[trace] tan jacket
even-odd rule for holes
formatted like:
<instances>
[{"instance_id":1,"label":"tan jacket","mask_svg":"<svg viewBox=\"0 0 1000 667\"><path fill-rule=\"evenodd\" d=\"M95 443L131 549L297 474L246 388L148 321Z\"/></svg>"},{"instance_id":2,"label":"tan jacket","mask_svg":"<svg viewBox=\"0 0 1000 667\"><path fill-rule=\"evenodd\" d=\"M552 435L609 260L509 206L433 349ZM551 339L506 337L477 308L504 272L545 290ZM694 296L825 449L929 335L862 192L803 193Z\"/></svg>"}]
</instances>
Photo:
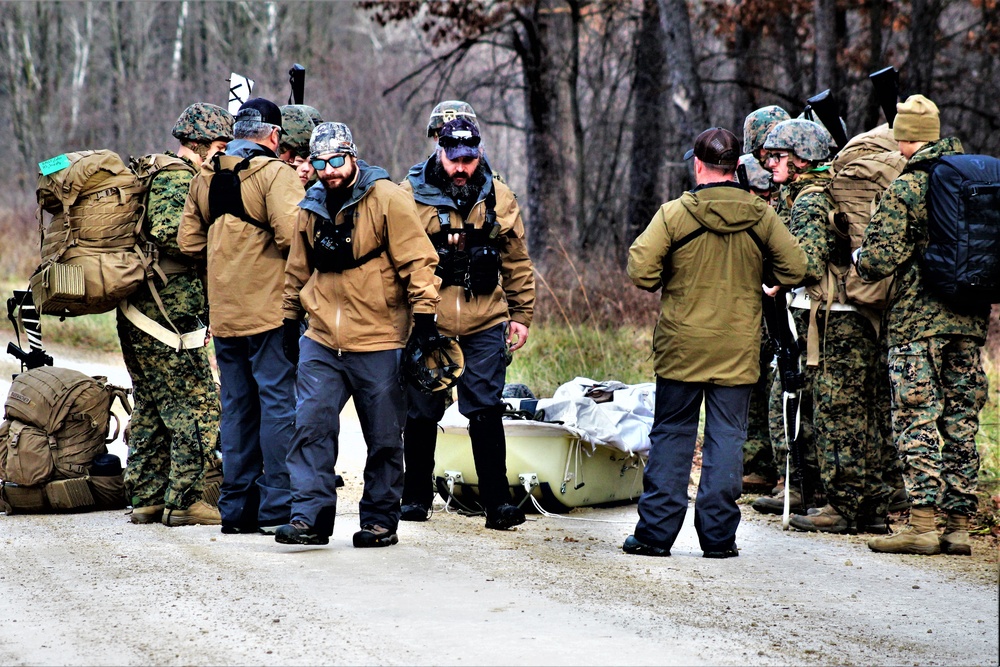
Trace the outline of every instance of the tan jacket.
<instances>
[{"instance_id":1,"label":"tan jacket","mask_svg":"<svg viewBox=\"0 0 1000 667\"><path fill-rule=\"evenodd\" d=\"M664 279L660 315L653 336L656 376L682 382L706 382L726 386L753 384L758 380L762 309L763 256L747 230L754 231L772 257L774 273L780 285L796 285L802 280L806 267L805 253L771 207L756 196L734 186L713 184L685 194L663 205L629 250L628 273L635 285L652 292L659 288ZM672 246L703 225L709 230L668 255Z\"/></svg>"},{"instance_id":2,"label":"tan jacket","mask_svg":"<svg viewBox=\"0 0 1000 667\"><path fill-rule=\"evenodd\" d=\"M279 328L282 324L282 300L285 258L292 238L299 209L297 205L305 194L294 170L276 158L258 156L252 158L249 167L240 172L242 201L248 216L269 226L270 230L261 229L231 214L224 214L213 222L209 218L209 186L215 171L212 162L206 162L192 182L178 234L178 244L181 251L196 258L207 258L209 314L213 334L220 337L247 336ZM239 154L222 157L222 167L238 162L243 158ZM240 149L247 141L231 142L228 151Z\"/></svg>"},{"instance_id":3,"label":"tan jacket","mask_svg":"<svg viewBox=\"0 0 1000 667\"><path fill-rule=\"evenodd\" d=\"M284 297L284 318L301 319L305 311L309 314L308 337L332 349L357 352L404 348L409 334L412 311L416 313L434 313L438 299L436 270L437 256L418 220L412 198L401 188L389 180L386 171L358 160L359 176L350 199L336 216L334 222L339 225L344 223L344 210L355 209L354 228L351 234L354 258L361 258L380 248L385 250L359 266L339 272L314 270L315 234L318 220L328 217L325 186L320 182L311 187L302 203L285 272Z\"/></svg>"},{"instance_id":4,"label":"tan jacket","mask_svg":"<svg viewBox=\"0 0 1000 667\"><path fill-rule=\"evenodd\" d=\"M496 191L496 214L502 240L500 282L492 295L472 295L468 301L464 288L458 284L440 288L441 301L438 307L437 327L443 335L458 336L479 332L512 319L530 328L532 319L535 295L533 267L527 251L524 226L516 199L509 187L490 177L488 181ZM424 178L427 161L411 168L409 175L400 185L415 198L421 223L428 236L441 230L438 214L438 205L451 209L449 218L452 229L456 231L468 226L482 228L486 215L485 189L465 221L454 209L454 203Z\"/></svg>"}]
</instances>

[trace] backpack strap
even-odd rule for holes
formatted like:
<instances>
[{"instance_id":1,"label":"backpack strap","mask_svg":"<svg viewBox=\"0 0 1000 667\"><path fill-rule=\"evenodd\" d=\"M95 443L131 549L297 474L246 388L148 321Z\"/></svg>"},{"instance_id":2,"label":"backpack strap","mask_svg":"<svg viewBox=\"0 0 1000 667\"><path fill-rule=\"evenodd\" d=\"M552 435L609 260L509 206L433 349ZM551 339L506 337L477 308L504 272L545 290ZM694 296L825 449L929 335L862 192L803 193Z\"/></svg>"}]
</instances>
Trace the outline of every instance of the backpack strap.
<instances>
[{"instance_id":1,"label":"backpack strap","mask_svg":"<svg viewBox=\"0 0 1000 667\"><path fill-rule=\"evenodd\" d=\"M209 224L213 224L222 215L229 214L269 233L274 233L270 226L251 217L246 213L240 187L239 173L248 167L253 156L246 157L234 166L232 170L222 168L220 162L222 155L217 152L213 157L213 163L215 174L210 182L209 197Z\"/></svg>"}]
</instances>

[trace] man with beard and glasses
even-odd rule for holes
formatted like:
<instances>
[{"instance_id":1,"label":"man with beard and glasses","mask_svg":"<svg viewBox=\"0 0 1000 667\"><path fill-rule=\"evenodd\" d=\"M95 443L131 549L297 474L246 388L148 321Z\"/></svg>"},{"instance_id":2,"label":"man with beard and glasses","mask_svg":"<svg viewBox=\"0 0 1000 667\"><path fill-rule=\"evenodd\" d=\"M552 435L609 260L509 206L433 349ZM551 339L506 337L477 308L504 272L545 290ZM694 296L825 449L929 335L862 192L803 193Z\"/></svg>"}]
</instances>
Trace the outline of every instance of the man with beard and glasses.
<instances>
[{"instance_id":1,"label":"man with beard and glasses","mask_svg":"<svg viewBox=\"0 0 1000 667\"><path fill-rule=\"evenodd\" d=\"M526 343L534 305L533 267L527 252L523 224L516 199L508 187L496 180L482 154L479 128L466 117L458 117L440 126L435 154L412 168L401 186L412 193L422 225L439 254L438 274L442 281L437 324L441 334L458 338L466 367L457 382L458 410L469 419L469 431L479 485L479 496L486 515L486 528L504 530L525 522L523 510L512 504L506 469L506 445L502 419L504 408L502 396L510 353ZM433 473L438 422L445 413L445 392L427 394L408 386L409 405L404 435L406 471L401 519L411 521L429 520L434 492Z\"/></svg>"},{"instance_id":2,"label":"man with beard and glasses","mask_svg":"<svg viewBox=\"0 0 1000 667\"><path fill-rule=\"evenodd\" d=\"M339 413L353 396L368 451L359 511L361 529L352 536L355 548L396 545L403 477L402 429L405 416L405 395L400 379L400 363L413 309L413 337L437 338L434 315L438 297L435 274L437 258L408 193L389 180L388 172L359 160L350 129L345 124L325 122L315 128L310 139L310 160L320 180L308 190L302 202L285 271L284 306L284 350L288 360L297 365L296 429L287 459L292 491L291 522L277 529L275 540L285 544L327 545L334 528L337 500L335 467L339 451ZM309 313L306 333L300 337L300 322Z\"/></svg>"}]
</instances>

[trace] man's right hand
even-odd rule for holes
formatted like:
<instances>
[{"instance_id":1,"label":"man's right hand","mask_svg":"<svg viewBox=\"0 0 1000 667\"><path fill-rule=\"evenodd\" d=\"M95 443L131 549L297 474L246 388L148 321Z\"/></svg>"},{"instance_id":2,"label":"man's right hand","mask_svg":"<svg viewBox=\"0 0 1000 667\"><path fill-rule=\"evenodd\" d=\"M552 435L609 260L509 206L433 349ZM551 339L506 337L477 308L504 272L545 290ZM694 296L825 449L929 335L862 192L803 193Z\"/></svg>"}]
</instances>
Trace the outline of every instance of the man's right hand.
<instances>
[{"instance_id":1,"label":"man's right hand","mask_svg":"<svg viewBox=\"0 0 1000 667\"><path fill-rule=\"evenodd\" d=\"M299 320L291 319L283 319L282 334L282 342L284 355L292 365L297 366L299 359L299 350L300 324Z\"/></svg>"},{"instance_id":2,"label":"man's right hand","mask_svg":"<svg viewBox=\"0 0 1000 667\"><path fill-rule=\"evenodd\" d=\"M438 342L440 335L437 328L434 314L430 313L416 313L414 316L414 322L410 337L410 343L425 352L433 349Z\"/></svg>"}]
</instances>

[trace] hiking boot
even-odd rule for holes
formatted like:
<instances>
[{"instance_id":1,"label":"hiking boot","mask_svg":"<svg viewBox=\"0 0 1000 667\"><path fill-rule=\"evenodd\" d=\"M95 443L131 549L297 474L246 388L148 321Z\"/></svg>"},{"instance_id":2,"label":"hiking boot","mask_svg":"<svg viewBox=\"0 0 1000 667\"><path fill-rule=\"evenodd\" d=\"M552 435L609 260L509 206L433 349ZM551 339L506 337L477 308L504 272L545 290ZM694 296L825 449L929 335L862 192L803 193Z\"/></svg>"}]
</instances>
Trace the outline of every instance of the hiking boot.
<instances>
[{"instance_id":1,"label":"hiking boot","mask_svg":"<svg viewBox=\"0 0 1000 667\"><path fill-rule=\"evenodd\" d=\"M526 519L524 512L518 507L510 504L504 504L492 510L487 510L485 526L488 529L501 530L505 530L524 523Z\"/></svg>"},{"instance_id":2,"label":"hiking boot","mask_svg":"<svg viewBox=\"0 0 1000 667\"><path fill-rule=\"evenodd\" d=\"M855 529L857 533L880 534L889 534L889 529L888 519L886 516L864 515L859 515L855 521Z\"/></svg>"},{"instance_id":3,"label":"hiking boot","mask_svg":"<svg viewBox=\"0 0 1000 667\"><path fill-rule=\"evenodd\" d=\"M941 552L941 547L937 531L917 532L912 526L908 526L900 532L886 537L874 538L868 541L868 545L871 550L884 553L934 555Z\"/></svg>"},{"instance_id":4,"label":"hiking boot","mask_svg":"<svg viewBox=\"0 0 1000 667\"><path fill-rule=\"evenodd\" d=\"M160 523L165 509L165 504L158 504L149 506L133 507L130 517L131 522L135 524L141 524Z\"/></svg>"},{"instance_id":5,"label":"hiking boot","mask_svg":"<svg viewBox=\"0 0 1000 667\"><path fill-rule=\"evenodd\" d=\"M945 554L971 556L971 543L969 539L968 529L969 517L965 515L950 513L949 512L945 532L940 538L941 551Z\"/></svg>"},{"instance_id":6,"label":"hiking boot","mask_svg":"<svg viewBox=\"0 0 1000 667\"><path fill-rule=\"evenodd\" d=\"M903 531L886 537L875 538L868 541L869 548L874 551L886 553L933 555L941 552L940 540L935 525L935 515L933 507L911 507L909 524Z\"/></svg>"},{"instance_id":7,"label":"hiking boot","mask_svg":"<svg viewBox=\"0 0 1000 667\"><path fill-rule=\"evenodd\" d=\"M761 513L782 515L784 510L784 488L776 494L771 496L762 496L758 498L752 503L751 507L755 510ZM792 488L790 491L790 504L791 512L797 514L806 514L806 509L802 507L802 501L800 493L797 489Z\"/></svg>"},{"instance_id":8,"label":"hiking boot","mask_svg":"<svg viewBox=\"0 0 1000 667\"><path fill-rule=\"evenodd\" d=\"M729 549L715 549L704 551L703 558L720 559L730 558L739 556L739 547L734 543Z\"/></svg>"},{"instance_id":9,"label":"hiking boot","mask_svg":"<svg viewBox=\"0 0 1000 667\"><path fill-rule=\"evenodd\" d=\"M164 510L162 517L162 524L168 526L201 525L221 525L221 517L218 508L207 504L202 500L198 500L186 509L176 509L168 508Z\"/></svg>"},{"instance_id":10,"label":"hiking boot","mask_svg":"<svg viewBox=\"0 0 1000 667\"><path fill-rule=\"evenodd\" d=\"M819 510L809 510L808 515L795 515L790 518L790 525L798 530L812 532L843 533L848 531L849 523L847 519L838 513L836 509L828 504Z\"/></svg>"},{"instance_id":11,"label":"hiking boot","mask_svg":"<svg viewBox=\"0 0 1000 667\"><path fill-rule=\"evenodd\" d=\"M221 528L221 534L258 534L260 531L259 527L253 526L233 525L223 524Z\"/></svg>"},{"instance_id":12,"label":"hiking boot","mask_svg":"<svg viewBox=\"0 0 1000 667\"><path fill-rule=\"evenodd\" d=\"M429 520L431 516L431 509L423 504L417 503L407 503L402 506L400 519L404 521L424 522Z\"/></svg>"},{"instance_id":13,"label":"hiking boot","mask_svg":"<svg viewBox=\"0 0 1000 667\"><path fill-rule=\"evenodd\" d=\"M768 479L758 473L750 473L742 477L742 488L744 493L750 493L763 492L771 485Z\"/></svg>"},{"instance_id":14,"label":"hiking boot","mask_svg":"<svg viewBox=\"0 0 1000 667\"><path fill-rule=\"evenodd\" d=\"M282 544L319 545L327 545L329 542L329 536L325 535L320 535L311 527L307 524L301 521L292 521L291 523L283 525L277 528L274 533L275 541Z\"/></svg>"},{"instance_id":15,"label":"hiking boot","mask_svg":"<svg viewBox=\"0 0 1000 667\"><path fill-rule=\"evenodd\" d=\"M629 535L625 540L622 547L623 552L632 555L638 555L658 557L668 557L671 555L669 549L649 545L640 541L633 535Z\"/></svg>"},{"instance_id":16,"label":"hiking boot","mask_svg":"<svg viewBox=\"0 0 1000 667\"><path fill-rule=\"evenodd\" d=\"M335 476L335 488L341 488L345 486L345 482L342 476L338 474L336 475Z\"/></svg>"},{"instance_id":17,"label":"hiking boot","mask_svg":"<svg viewBox=\"0 0 1000 667\"><path fill-rule=\"evenodd\" d=\"M889 512L900 512L911 508L911 504L905 488L899 488L894 491L890 497L888 509Z\"/></svg>"},{"instance_id":18,"label":"hiking boot","mask_svg":"<svg viewBox=\"0 0 1000 667\"><path fill-rule=\"evenodd\" d=\"M385 547L393 545L398 543L398 539L397 534L382 526L369 524L362 526L362 529L353 535L353 545L357 548Z\"/></svg>"}]
</instances>

